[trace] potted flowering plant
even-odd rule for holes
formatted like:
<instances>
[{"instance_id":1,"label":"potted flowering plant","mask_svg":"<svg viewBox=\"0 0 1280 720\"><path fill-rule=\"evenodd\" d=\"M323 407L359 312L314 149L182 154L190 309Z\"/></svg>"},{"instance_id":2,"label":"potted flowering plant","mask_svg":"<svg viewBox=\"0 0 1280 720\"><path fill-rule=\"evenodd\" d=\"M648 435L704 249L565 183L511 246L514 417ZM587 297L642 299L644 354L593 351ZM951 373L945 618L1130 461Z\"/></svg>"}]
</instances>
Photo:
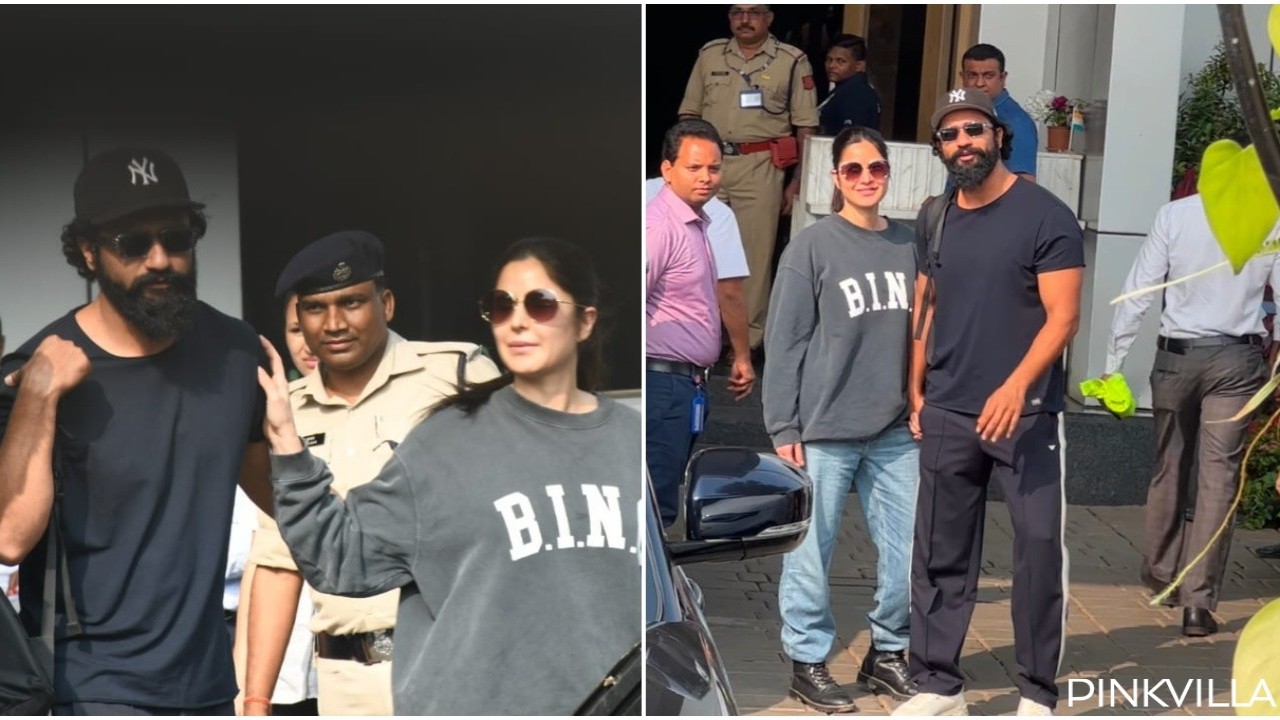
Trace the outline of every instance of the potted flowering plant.
<instances>
[{"instance_id":1,"label":"potted flowering plant","mask_svg":"<svg viewBox=\"0 0 1280 720\"><path fill-rule=\"evenodd\" d=\"M1048 128L1047 149L1051 151L1065 151L1069 149L1071 129L1073 123L1077 124L1077 129L1083 129L1083 110L1086 104L1083 100L1069 100L1066 96L1058 95L1049 90L1042 90L1030 98L1026 108L1029 115Z\"/></svg>"}]
</instances>

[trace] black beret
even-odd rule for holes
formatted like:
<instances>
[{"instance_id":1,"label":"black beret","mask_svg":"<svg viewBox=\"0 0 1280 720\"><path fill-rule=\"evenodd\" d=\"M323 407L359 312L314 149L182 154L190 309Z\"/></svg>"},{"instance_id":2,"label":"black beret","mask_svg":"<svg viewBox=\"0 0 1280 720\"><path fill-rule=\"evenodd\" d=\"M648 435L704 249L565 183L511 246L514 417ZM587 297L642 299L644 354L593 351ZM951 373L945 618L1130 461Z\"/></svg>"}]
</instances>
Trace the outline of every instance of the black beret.
<instances>
[{"instance_id":1,"label":"black beret","mask_svg":"<svg viewBox=\"0 0 1280 720\"><path fill-rule=\"evenodd\" d=\"M383 277L384 253L382 243L372 234L362 231L342 231L324 237L304 247L288 262L277 281L276 296L282 299L292 293L307 295L328 292Z\"/></svg>"}]
</instances>

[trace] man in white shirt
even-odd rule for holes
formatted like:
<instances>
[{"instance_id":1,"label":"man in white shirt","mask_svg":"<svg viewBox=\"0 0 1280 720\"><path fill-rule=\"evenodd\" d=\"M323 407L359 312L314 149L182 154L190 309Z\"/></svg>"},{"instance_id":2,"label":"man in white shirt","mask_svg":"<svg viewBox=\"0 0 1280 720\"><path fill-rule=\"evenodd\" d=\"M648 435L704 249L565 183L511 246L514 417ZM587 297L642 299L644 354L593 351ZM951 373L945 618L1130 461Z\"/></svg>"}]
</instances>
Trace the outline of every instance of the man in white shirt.
<instances>
[{"instance_id":1,"label":"man in white shirt","mask_svg":"<svg viewBox=\"0 0 1280 720\"><path fill-rule=\"evenodd\" d=\"M745 279L750 274L737 220L730 206L713 196L702 208L710 219L707 234L716 267L718 305L734 357L746 360L734 366L736 383L732 389L739 400L749 394L755 379L754 369L750 364L750 352L745 297ZM645 181L646 204L652 201L666 184L662 176Z\"/></svg>"},{"instance_id":2,"label":"man in white shirt","mask_svg":"<svg viewBox=\"0 0 1280 720\"><path fill-rule=\"evenodd\" d=\"M1265 382L1269 372L1263 300L1266 284L1280 288L1280 266L1274 253L1254 257L1237 276L1228 266L1164 290L1158 351L1151 374L1157 457L1146 506L1145 545L1142 579L1153 592L1163 589L1205 546L1226 517L1237 488L1249 418L1230 423L1217 422L1234 416ZM1195 195L1162 206L1123 287L1123 293L1183 277L1221 263L1226 258L1210 229L1201 196ZM1212 612L1216 607L1230 545L1230 526L1206 557L1192 569L1174 597L1184 608L1183 635L1204 636L1218 631ZM1157 295L1154 291L1120 303L1112 325L1104 376L1119 371L1137 333L1142 317ZM1190 483L1197 483L1194 522L1185 521L1185 506Z\"/></svg>"}]
</instances>

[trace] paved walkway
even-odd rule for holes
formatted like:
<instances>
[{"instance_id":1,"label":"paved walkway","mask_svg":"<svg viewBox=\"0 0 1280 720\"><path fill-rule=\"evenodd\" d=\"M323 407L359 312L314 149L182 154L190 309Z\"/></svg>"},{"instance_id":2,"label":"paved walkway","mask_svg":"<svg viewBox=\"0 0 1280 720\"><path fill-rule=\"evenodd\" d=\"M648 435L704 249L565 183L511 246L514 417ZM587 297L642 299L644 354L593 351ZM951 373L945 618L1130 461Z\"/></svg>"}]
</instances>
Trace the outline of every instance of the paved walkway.
<instances>
[{"instance_id":1,"label":"paved walkway","mask_svg":"<svg viewBox=\"0 0 1280 720\"><path fill-rule=\"evenodd\" d=\"M1209 679L1213 679L1216 703L1229 702L1232 657L1238 636L1248 618L1269 600L1280 596L1280 562L1258 559L1250 550L1280 541L1276 531L1235 532L1228 576L1218 611L1221 633L1207 638L1189 639L1180 635L1181 609L1149 608L1146 593L1138 581L1143 508L1069 506L1067 534L1071 568L1069 632L1059 683L1063 693L1058 714L1102 715L1131 714L1234 714L1230 708L1209 707ZM780 650L777 592L781 560L775 557L744 562L686 566L687 573L700 584L705 596L705 612L727 666L742 714L815 714L788 696L790 664ZM962 657L962 669L970 679L967 689L971 715L1013 714L1019 700L1012 678L1017 673L1009 614L1012 530L1003 503L989 503L984 558L978 601ZM855 497L851 501L833 564L831 582L840 635L830 666L837 681L851 684L870 642L864 615L873 605L875 554ZM1133 678L1169 679L1181 693L1188 679L1202 679L1203 704L1196 708L1194 685L1183 707L1143 709L1092 699L1067 706L1067 681L1073 678L1117 680L1127 688ZM861 715L886 715L897 702L856 691ZM1083 685L1077 684L1077 695L1084 695Z\"/></svg>"}]
</instances>

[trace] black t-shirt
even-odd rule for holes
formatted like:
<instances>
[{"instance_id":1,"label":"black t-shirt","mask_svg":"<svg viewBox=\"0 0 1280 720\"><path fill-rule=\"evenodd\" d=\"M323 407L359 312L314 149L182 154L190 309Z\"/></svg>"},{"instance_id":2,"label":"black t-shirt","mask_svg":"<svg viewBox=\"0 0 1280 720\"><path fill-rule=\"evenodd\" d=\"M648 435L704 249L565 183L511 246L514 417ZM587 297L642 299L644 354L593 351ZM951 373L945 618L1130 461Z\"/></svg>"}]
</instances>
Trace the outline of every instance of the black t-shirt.
<instances>
[{"instance_id":1,"label":"black t-shirt","mask_svg":"<svg viewBox=\"0 0 1280 720\"><path fill-rule=\"evenodd\" d=\"M237 692L229 638L222 609L229 534L236 483L247 443L262 440L263 399L255 374L263 354L254 329L199 302L190 329L170 348L152 357L124 358L109 355L86 336L70 313L51 324L0 363L0 376L20 367L48 334L72 341L84 351L93 366L88 377L59 402L57 442L63 461L62 525L73 595L84 630L79 636L58 640L55 679L58 701L100 701L169 708L198 708L232 700ZM42 607L44 540L21 564L21 604L26 622L38 624ZM0 397L0 434L7 428L14 402L11 393ZM59 598L57 627L66 632Z\"/></svg>"},{"instance_id":2,"label":"black t-shirt","mask_svg":"<svg viewBox=\"0 0 1280 720\"><path fill-rule=\"evenodd\" d=\"M1084 266L1083 237L1078 221L1069 208L1049 191L1020 177L1004 195L982 208L967 211L952 204L945 221L938 266L934 270L936 303L925 391L926 403L955 412L979 415L989 396L1000 387L1023 359L1047 318L1040 298L1037 274ZM1063 365L1060 361L1028 388L1023 415L1064 410L1065 376ZM924 234L926 222L922 214L917 221L917 266L925 268L928 251Z\"/></svg>"},{"instance_id":3,"label":"black t-shirt","mask_svg":"<svg viewBox=\"0 0 1280 720\"><path fill-rule=\"evenodd\" d=\"M824 103L820 110L820 123L824 134L836 136L844 127L857 126L866 127L879 131L881 106L878 93L870 84L866 73L856 73L848 79L838 84L829 100Z\"/></svg>"}]
</instances>

